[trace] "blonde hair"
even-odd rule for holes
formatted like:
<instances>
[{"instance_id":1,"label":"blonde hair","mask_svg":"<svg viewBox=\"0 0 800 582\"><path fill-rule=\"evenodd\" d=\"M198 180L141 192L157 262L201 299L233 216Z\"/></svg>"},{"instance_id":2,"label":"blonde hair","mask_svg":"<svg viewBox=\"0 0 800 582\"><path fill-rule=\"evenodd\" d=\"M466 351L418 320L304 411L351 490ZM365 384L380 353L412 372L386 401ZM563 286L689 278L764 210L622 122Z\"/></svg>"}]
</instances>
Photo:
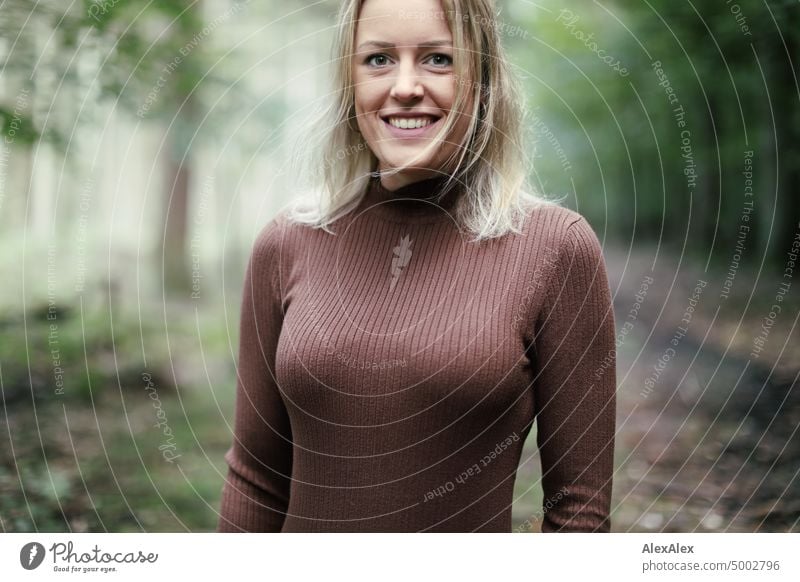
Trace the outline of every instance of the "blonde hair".
<instances>
[{"instance_id":1,"label":"blonde hair","mask_svg":"<svg viewBox=\"0 0 800 582\"><path fill-rule=\"evenodd\" d=\"M454 210L456 221L475 236L474 241L499 237L511 232L520 232L522 222L530 209L540 205L558 205L559 201L549 200L532 192L528 180L529 165L524 144L525 103L520 89L507 61L498 33L493 0L440 0L453 37L456 89L453 111L464 111L469 99L467 91L472 91L472 110L468 113L469 127L446 166L453 169L442 195L458 183L466 186ZM357 207L366 191L371 174L377 170L378 161L361 134L353 129L352 122L356 119L352 65L356 28L361 8L366 0L345 0L340 8L333 52L335 65L332 96L311 121L296 147L292 160L301 163L294 173L310 181L311 193L297 201L287 214L290 220L327 230L327 226ZM421 158L440 146L442 136L451 136L457 116L449 115L439 134L420 154Z\"/></svg>"}]
</instances>

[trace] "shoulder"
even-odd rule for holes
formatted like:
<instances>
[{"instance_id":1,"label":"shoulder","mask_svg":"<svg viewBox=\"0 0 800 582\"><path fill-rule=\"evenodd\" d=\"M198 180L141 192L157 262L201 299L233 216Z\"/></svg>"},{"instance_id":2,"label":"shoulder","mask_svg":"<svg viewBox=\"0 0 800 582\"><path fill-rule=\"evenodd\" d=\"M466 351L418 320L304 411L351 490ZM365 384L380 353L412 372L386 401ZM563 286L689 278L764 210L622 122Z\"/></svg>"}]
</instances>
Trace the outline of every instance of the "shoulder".
<instances>
[{"instance_id":1,"label":"shoulder","mask_svg":"<svg viewBox=\"0 0 800 582\"><path fill-rule=\"evenodd\" d=\"M533 322L524 328L531 333L550 317L550 310L555 305L559 305L559 309L567 311L579 309L588 295L605 291L597 284L605 278L605 267L601 245L592 227L584 216L571 209L551 204L536 206L526 218L524 229L524 267L520 271L520 276L525 285L522 292L528 305L526 321ZM605 297L598 297L601 302L605 303Z\"/></svg>"},{"instance_id":2,"label":"shoulder","mask_svg":"<svg viewBox=\"0 0 800 582\"><path fill-rule=\"evenodd\" d=\"M284 233L284 223L279 214L272 218L260 228L255 237L252 247L252 254L254 259L262 259L267 258L275 254L280 248Z\"/></svg>"},{"instance_id":3,"label":"shoulder","mask_svg":"<svg viewBox=\"0 0 800 582\"><path fill-rule=\"evenodd\" d=\"M289 217L290 210L286 207L280 210L260 228L255 237L252 249L253 258L275 260L275 257L283 256L291 253L292 249L300 242L303 237L308 236L309 229L305 226L292 221Z\"/></svg>"},{"instance_id":4,"label":"shoulder","mask_svg":"<svg viewBox=\"0 0 800 582\"><path fill-rule=\"evenodd\" d=\"M543 205L532 210L524 228L528 247L528 254L537 265L551 272L550 281L562 279L568 276L582 278L581 272L590 277L600 268L604 268L604 261L602 245L593 227L585 217L576 211L556 205Z\"/></svg>"},{"instance_id":5,"label":"shoulder","mask_svg":"<svg viewBox=\"0 0 800 582\"><path fill-rule=\"evenodd\" d=\"M258 270L265 269L272 272L279 265L290 252L292 245L291 238L292 224L287 219L285 210L280 210L257 231L254 237L250 253L250 260L251 266Z\"/></svg>"},{"instance_id":6,"label":"shoulder","mask_svg":"<svg viewBox=\"0 0 800 582\"><path fill-rule=\"evenodd\" d=\"M543 204L532 209L526 218L523 233L531 244L544 246L552 252L560 254L564 251L573 249L576 245L585 247L585 251L595 251L600 248L599 240L593 228L586 218L577 211L554 204Z\"/></svg>"},{"instance_id":7,"label":"shoulder","mask_svg":"<svg viewBox=\"0 0 800 582\"><path fill-rule=\"evenodd\" d=\"M598 237L594 229L588 220L582 215L575 211L568 209L564 209L566 212L565 216L567 225L563 234L562 245L562 249L573 253L578 253L583 257L597 261L602 258L602 246Z\"/></svg>"}]
</instances>

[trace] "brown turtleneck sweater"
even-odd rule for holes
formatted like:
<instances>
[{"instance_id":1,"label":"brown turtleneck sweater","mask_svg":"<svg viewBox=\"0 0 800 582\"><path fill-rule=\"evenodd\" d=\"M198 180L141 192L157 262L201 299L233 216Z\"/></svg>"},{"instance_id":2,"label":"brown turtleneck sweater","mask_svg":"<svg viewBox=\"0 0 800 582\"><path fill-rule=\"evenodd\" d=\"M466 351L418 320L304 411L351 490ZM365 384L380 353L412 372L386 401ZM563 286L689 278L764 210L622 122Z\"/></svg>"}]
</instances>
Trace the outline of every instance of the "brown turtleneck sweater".
<instances>
[{"instance_id":1,"label":"brown turtleneck sweater","mask_svg":"<svg viewBox=\"0 0 800 582\"><path fill-rule=\"evenodd\" d=\"M225 457L230 469L223 493L218 531L301 532L510 532L514 482L523 444L535 418L543 473L543 531L608 531L615 427L615 383L614 316L601 246L590 225L577 212L553 205L531 211L522 233L476 244L458 229L450 213L457 191L439 205L423 199L441 188L442 177L415 183L391 192L373 177L361 204L331 227L335 234L290 222L282 211L257 237L246 273L242 304L234 440Z\"/></svg>"}]
</instances>

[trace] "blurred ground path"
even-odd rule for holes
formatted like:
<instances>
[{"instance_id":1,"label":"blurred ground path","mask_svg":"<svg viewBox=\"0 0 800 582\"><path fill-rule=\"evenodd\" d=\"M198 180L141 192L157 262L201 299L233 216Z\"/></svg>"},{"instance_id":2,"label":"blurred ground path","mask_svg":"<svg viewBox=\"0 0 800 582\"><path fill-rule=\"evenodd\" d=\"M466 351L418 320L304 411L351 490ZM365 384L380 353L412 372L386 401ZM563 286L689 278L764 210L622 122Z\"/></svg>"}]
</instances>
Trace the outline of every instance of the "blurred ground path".
<instances>
[{"instance_id":1,"label":"blurred ground path","mask_svg":"<svg viewBox=\"0 0 800 582\"><path fill-rule=\"evenodd\" d=\"M659 258L659 267L651 271L654 252L642 251L628 259L627 250L606 249L610 283L615 292L615 310L618 332L629 322L630 334L618 336L618 433L615 484L615 531L800 531L800 433L800 396L795 388L798 376L796 312L784 311L782 320L776 323L768 337L768 348L757 358L749 357L763 317L769 312L763 300L776 283L764 280L749 304L719 297L724 279ZM756 283L740 273L740 294L749 295ZM637 303L642 307L631 317Z\"/></svg>"},{"instance_id":2,"label":"blurred ground path","mask_svg":"<svg viewBox=\"0 0 800 582\"><path fill-rule=\"evenodd\" d=\"M762 320L767 313L775 281L763 280L747 306L747 297L754 284L743 271L738 277L739 288L745 290L718 309L723 279L660 255L653 270L654 249L632 250L604 247L614 303L618 345L617 379L618 387L616 461L612 507L612 531L721 532L800 531L800 395L796 387L800 365L796 309L786 308L781 319L774 324L765 349L756 360L748 357ZM540 466L533 432L527 441L515 491L514 521L516 531L539 531L541 520ZM690 301L695 289L704 282L696 301ZM692 306L688 325L681 321Z\"/></svg>"}]
</instances>

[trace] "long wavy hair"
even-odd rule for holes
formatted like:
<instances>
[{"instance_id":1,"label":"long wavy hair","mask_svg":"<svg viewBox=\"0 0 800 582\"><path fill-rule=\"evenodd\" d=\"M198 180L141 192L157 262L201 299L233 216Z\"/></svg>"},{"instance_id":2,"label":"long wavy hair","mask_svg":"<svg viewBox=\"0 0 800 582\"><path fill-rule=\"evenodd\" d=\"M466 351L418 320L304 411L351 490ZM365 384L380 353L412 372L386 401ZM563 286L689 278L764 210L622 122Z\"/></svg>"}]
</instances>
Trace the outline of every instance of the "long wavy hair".
<instances>
[{"instance_id":1,"label":"long wavy hair","mask_svg":"<svg viewBox=\"0 0 800 582\"><path fill-rule=\"evenodd\" d=\"M558 205L560 201L547 199L533 191L528 180L531 164L526 156L524 124L527 114L518 81L512 72L500 41L493 0L440 0L453 37L456 92L453 111L464 111L470 120L468 128L445 167L452 168L442 195L457 184L463 185L465 195L459 197L454 212L457 222L474 236L474 242L502 236L510 232L520 233L522 222L529 211L538 205ZM296 142L293 154L294 174L306 180L306 194L295 201L287 213L290 220L323 229L358 206L366 191L371 175L377 171L378 161L367 143L353 125L356 120L352 63L358 17L365 0L345 0L340 8L333 49L333 88ZM440 146L446 135L451 137L457 116L449 115L439 133L419 155L419 160ZM465 111L470 101L468 92L472 93L472 111ZM403 170L395 167L389 173Z\"/></svg>"}]
</instances>

